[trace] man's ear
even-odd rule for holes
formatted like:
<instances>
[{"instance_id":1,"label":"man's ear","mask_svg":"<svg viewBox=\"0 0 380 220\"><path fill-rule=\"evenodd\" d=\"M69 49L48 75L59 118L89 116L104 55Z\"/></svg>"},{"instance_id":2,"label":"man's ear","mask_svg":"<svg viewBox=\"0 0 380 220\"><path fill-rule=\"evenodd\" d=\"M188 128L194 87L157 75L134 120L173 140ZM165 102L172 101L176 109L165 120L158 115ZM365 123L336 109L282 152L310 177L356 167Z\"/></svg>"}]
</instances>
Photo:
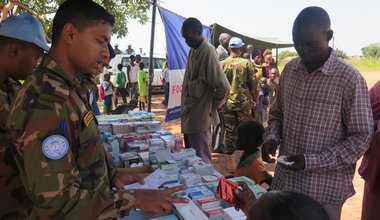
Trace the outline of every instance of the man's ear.
<instances>
[{"instance_id":1,"label":"man's ear","mask_svg":"<svg viewBox=\"0 0 380 220\"><path fill-rule=\"evenodd\" d=\"M328 30L330 31L327 31L327 40L330 41L332 39L333 35L333 31L332 30Z\"/></svg>"},{"instance_id":2,"label":"man's ear","mask_svg":"<svg viewBox=\"0 0 380 220\"><path fill-rule=\"evenodd\" d=\"M77 36L78 30L72 23L69 23L65 24L62 30L62 32L61 36L67 44L72 44Z\"/></svg>"},{"instance_id":3,"label":"man's ear","mask_svg":"<svg viewBox=\"0 0 380 220\"><path fill-rule=\"evenodd\" d=\"M21 49L22 49L20 44L16 43L11 43L8 47L8 56L12 59L16 59L20 54L21 53Z\"/></svg>"}]
</instances>

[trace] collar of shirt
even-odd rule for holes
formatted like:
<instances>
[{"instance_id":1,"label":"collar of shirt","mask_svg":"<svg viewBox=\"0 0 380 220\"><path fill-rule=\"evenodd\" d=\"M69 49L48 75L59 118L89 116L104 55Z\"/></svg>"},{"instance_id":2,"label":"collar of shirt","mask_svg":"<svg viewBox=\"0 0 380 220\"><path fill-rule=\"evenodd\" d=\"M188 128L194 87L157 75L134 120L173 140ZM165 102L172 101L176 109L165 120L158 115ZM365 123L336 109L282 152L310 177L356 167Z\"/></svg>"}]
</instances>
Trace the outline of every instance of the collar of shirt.
<instances>
[{"instance_id":1,"label":"collar of shirt","mask_svg":"<svg viewBox=\"0 0 380 220\"><path fill-rule=\"evenodd\" d=\"M331 52L329 57L326 61L321 67L314 71L315 72L321 72L327 76L334 74L334 70L333 72L334 67L334 63L336 63L336 59L338 59L338 58L335 52L332 48L330 48ZM302 70L305 72L306 72L306 68L302 60L303 59L299 59L297 65L295 65L293 70L295 70L296 71L301 69Z\"/></svg>"},{"instance_id":2,"label":"collar of shirt","mask_svg":"<svg viewBox=\"0 0 380 220\"><path fill-rule=\"evenodd\" d=\"M48 69L55 73L66 81L67 83L74 84L74 79L70 78L67 74L57 62L51 57L47 54L45 54L41 62L40 66L44 68Z\"/></svg>"},{"instance_id":3,"label":"collar of shirt","mask_svg":"<svg viewBox=\"0 0 380 220\"><path fill-rule=\"evenodd\" d=\"M220 47L227 55L228 53L228 51L221 45L217 46Z\"/></svg>"},{"instance_id":4,"label":"collar of shirt","mask_svg":"<svg viewBox=\"0 0 380 220\"><path fill-rule=\"evenodd\" d=\"M196 49L192 49L192 54L194 55L202 51L208 43L209 42L205 39L204 39L200 46Z\"/></svg>"},{"instance_id":5,"label":"collar of shirt","mask_svg":"<svg viewBox=\"0 0 380 220\"><path fill-rule=\"evenodd\" d=\"M246 167L250 166L254 160L258 159L261 155L261 152L260 151L256 151L256 152L250 155L242 161L240 161L237 168Z\"/></svg>"}]
</instances>

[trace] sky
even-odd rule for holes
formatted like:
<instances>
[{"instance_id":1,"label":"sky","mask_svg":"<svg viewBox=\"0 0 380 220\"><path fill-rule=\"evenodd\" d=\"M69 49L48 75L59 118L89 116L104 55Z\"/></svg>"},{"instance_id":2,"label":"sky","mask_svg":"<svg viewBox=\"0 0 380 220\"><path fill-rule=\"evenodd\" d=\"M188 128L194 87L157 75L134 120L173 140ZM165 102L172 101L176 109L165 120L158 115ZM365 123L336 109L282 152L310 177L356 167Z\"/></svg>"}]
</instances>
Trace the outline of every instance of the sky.
<instances>
[{"instance_id":1,"label":"sky","mask_svg":"<svg viewBox=\"0 0 380 220\"><path fill-rule=\"evenodd\" d=\"M309 6L319 6L325 9L329 13L331 21L331 28L334 32L334 47L342 50L349 55L361 55L361 48L373 43L380 42L380 30L379 26L380 20L380 1L376 0L362 0L358 1L350 0L274 0L270 1L246 0L163 0L159 2L160 6L165 8L185 17L193 17L197 18L205 25L217 23L242 34L253 37L275 37L283 41L292 43L292 37L291 33L293 21L302 9ZM134 21L128 21L129 34L121 39L112 36L111 45L118 44L120 48L126 50L128 43L132 44L132 48L139 54L142 49L142 53L149 53L151 26L150 20L144 26ZM159 12L157 10L156 19L155 43L154 54L165 54L166 47L164 29ZM152 12L148 12L150 18ZM332 40L329 45L332 46Z\"/></svg>"}]
</instances>

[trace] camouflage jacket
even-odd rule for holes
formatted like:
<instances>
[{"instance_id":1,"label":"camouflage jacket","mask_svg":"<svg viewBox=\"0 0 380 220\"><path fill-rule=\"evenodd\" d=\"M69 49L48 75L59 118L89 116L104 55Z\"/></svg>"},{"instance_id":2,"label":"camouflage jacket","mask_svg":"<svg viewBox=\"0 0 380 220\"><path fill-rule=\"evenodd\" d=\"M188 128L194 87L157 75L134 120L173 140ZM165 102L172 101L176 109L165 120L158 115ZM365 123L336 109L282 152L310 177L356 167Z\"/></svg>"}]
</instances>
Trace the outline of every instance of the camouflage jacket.
<instances>
[{"instance_id":1,"label":"camouflage jacket","mask_svg":"<svg viewBox=\"0 0 380 220\"><path fill-rule=\"evenodd\" d=\"M93 98L97 100L99 98L98 95L99 95L98 90L97 84L93 75L89 74L84 74L80 73L76 75L75 83L78 83L76 84L81 85L79 89L79 92L84 95L86 96L90 103L91 103L92 99ZM90 94L94 91L95 91L96 97L92 97L90 100Z\"/></svg>"},{"instance_id":2,"label":"camouflage jacket","mask_svg":"<svg viewBox=\"0 0 380 220\"><path fill-rule=\"evenodd\" d=\"M19 176L18 170L9 148L7 148L5 143L9 142L9 129L6 128L6 122L9 115L10 106L16 95L20 87L19 83L11 78L8 78L0 87L0 202L0 219L24 219L29 215L27 214L31 206L30 201L26 195L26 193Z\"/></svg>"},{"instance_id":3,"label":"camouflage jacket","mask_svg":"<svg viewBox=\"0 0 380 220\"><path fill-rule=\"evenodd\" d=\"M74 83L56 62L46 55L40 66L27 80L17 95L8 120L7 124L11 131L12 138L15 144L13 154L19 169L21 178L34 205L32 216L42 219L105 219L119 216L128 210L134 205L135 199L132 193L124 190L111 190L111 173L102 142L100 138L96 120L86 99L79 94L78 85Z\"/></svg>"},{"instance_id":4,"label":"camouflage jacket","mask_svg":"<svg viewBox=\"0 0 380 220\"><path fill-rule=\"evenodd\" d=\"M230 89L230 93L226 103L226 107L227 111L238 111L243 112L248 115L258 98L258 84L255 75L254 67L253 63L246 59L231 56L226 59L220 62L221 66L227 77L231 85Z\"/></svg>"}]
</instances>

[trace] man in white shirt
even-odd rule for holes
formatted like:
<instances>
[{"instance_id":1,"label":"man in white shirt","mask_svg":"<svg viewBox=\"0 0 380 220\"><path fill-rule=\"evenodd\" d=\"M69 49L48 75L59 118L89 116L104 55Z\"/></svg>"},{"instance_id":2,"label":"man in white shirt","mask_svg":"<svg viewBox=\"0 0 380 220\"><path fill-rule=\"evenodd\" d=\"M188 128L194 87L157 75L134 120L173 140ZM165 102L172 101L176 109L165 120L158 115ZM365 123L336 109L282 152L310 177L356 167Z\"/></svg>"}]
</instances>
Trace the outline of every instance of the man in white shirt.
<instances>
[{"instance_id":1,"label":"man in white shirt","mask_svg":"<svg viewBox=\"0 0 380 220\"><path fill-rule=\"evenodd\" d=\"M137 72L139 68L137 64L136 66L135 59L135 55L131 55L130 58L130 63L127 67L127 75L130 88L130 98L133 99L133 98L137 99L137 93L138 89L137 80Z\"/></svg>"}]
</instances>

